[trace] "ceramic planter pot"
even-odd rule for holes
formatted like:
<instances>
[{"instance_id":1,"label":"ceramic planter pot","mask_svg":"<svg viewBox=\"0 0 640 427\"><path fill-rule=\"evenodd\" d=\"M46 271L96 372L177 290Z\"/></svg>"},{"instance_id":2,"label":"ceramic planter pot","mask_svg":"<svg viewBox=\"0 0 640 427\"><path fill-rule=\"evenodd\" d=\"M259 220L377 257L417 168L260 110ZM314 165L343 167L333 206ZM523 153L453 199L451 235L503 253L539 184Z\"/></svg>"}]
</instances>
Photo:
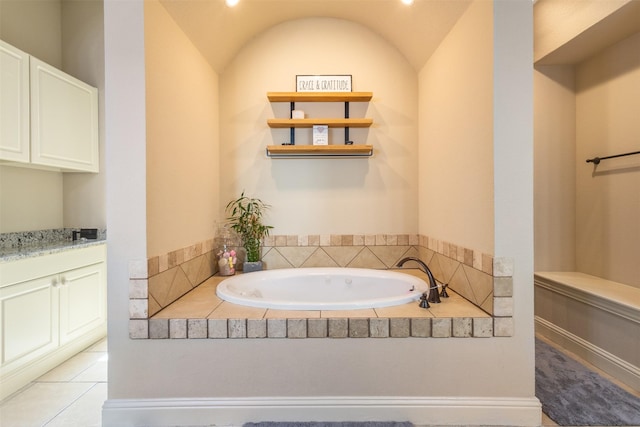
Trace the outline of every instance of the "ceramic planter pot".
<instances>
[{"instance_id":1,"label":"ceramic planter pot","mask_svg":"<svg viewBox=\"0 0 640 427\"><path fill-rule=\"evenodd\" d=\"M252 272L259 271L263 270L263 262L261 261L258 261L254 262L244 262L243 265L243 272L246 273Z\"/></svg>"}]
</instances>

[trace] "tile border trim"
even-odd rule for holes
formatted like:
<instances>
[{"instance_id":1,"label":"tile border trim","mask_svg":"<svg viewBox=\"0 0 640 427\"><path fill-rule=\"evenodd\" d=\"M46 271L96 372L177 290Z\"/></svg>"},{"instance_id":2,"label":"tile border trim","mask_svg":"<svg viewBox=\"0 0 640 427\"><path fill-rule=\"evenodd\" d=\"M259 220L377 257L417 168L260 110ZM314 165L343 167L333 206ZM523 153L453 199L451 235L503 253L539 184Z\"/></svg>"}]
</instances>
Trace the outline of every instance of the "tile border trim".
<instances>
[{"instance_id":1,"label":"tile border trim","mask_svg":"<svg viewBox=\"0 0 640 427\"><path fill-rule=\"evenodd\" d=\"M285 339L303 339L326 338L336 339L359 338L485 338L504 335L495 335L494 330L495 319L482 317L478 318L464 317L462 318L344 318L234 319L149 319L147 329L140 323L132 323L130 331L135 339Z\"/></svg>"},{"instance_id":2,"label":"tile border trim","mask_svg":"<svg viewBox=\"0 0 640 427\"><path fill-rule=\"evenodd\" d=\"M514 333L513 310L513 262L511 258L497 257L427 236L412 234L369 234L365 235L274 235L263 239L263 248L291 246L420 246L493 276L493 303L495 308L492 317L481 318L360 318L298 319L152 319L148 318L148 279L154 276L214 250L214 238L163 255L151 257L147 260L137 260L129 262L129 335L131 339L197 339L246 338L250 339L271 338L299 339L304 338L466 338L511 337Z\"/></svg>"}]
</instances>

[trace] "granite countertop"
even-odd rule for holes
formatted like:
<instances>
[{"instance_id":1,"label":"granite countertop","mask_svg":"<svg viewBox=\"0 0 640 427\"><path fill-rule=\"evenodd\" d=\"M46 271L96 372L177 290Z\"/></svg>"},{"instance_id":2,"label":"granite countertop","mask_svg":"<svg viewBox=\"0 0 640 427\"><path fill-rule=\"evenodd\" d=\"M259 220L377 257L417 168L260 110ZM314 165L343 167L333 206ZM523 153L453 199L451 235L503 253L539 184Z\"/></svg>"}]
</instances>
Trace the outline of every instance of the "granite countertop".
<instances>
[{"instance_id":1,"label":"granite countertop","mask_svg":"<svg viewBox=\"0 0 640 427\"><path fill-rule=\"evenodd\" d=\"M47 241L39 242L35 242L15 247L0 248L0 263L15 261L28 258L35 257L92 246L107 243L105 238L97 239L82 239L74 241L70 240Z\"/></svg>"}]
</instances>

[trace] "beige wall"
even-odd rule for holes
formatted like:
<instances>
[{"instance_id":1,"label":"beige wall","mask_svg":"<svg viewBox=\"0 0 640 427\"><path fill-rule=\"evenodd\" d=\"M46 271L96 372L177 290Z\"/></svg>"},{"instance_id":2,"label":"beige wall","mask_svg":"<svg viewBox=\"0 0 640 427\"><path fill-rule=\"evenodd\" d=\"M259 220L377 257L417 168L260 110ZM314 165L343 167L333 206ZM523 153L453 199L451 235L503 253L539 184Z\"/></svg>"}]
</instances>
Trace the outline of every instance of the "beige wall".
<instances>
[{"instance_id":1,"label":"beige wall","mask_svg":"<svg viewBox=\"0 0 640 427\"><path fill-rule=\"evenodd\" d=\"M63 206L62 191L63 187L62 174L57 172L39 171L31 169L0 166L0 233L57 228L63 227ZM24 1L2 0L0 4L0 39L56 67L61 67L61 4L56 1Z\"/></svg>"},{"instance_id":2,"label":"beige wall","mask_svg":"<svg viewBox=\"0 0 640 427\"><path fill-rule=\"evenodd\" d=\"M63 227L63 211L62 206L63 188L62 173L43 171L18 167L0 166L0 233L59 228Z\"/></svg>"},{"instance_id":3,"label":"beige wall","mask_svg":"<svg viewBox=\"0 0 640 427\"><path fill-rule=\"evenodd\" d=\"M419 233L488 253L494 253L493 192L493 36L490 28L493 10L491 2L474 2L421 71L419 77L420 88L419 205L420 218Z\"/></svg>"},{"instance_id":4,"label":"beige wall","mask_svg":"<svg viewBox=\"0 0 640 427\"><path fill-rule=\"evenodd\" d=\"M143 231L137 215L145 209L139 198L143 179L134 172L124 180L118 168L110 176L108 190L116 203L108 203L109 222L118 233L109 241L110 270L109 331L109 400L117 403L118 399L283 397L328 396L401 396L506 399L521 398L534 403L531 269L527 264L533 257L528 251L533 240L511 232L506 252L518 254L514 287L515 337L474 340L443 339L351 340L135 340L128 339L126 273L131 259L146 262L146 252L134 243ZM375 225L380 232L417 229L417 219L397 223L398 218L415 216L417 164L415 124L417 100L411 101L417 92L417 79L391 49L363 28L340 20L308 19L309 36L319 43L315 31L323 29L322 37L332 41L336 55L356 55L359 63L344 65L345 72L353 70L355 89L373 91L376 98L367 111L381 127L370 129L368 136L381 153L370 160L263 161L264 146L272 138L264 123L272 108L266 101L267 90L292 90L295 72L343 72L337 61L324 68L321 61L314 66L290 68L286 63L299 61L289 48L296 33L281 32L282 28L301 28L302 21L285 23L260 37L239 55L221 79L220 99L222 131L221 184L230 196L244 188L266 199L279 209L272 217L279 233L318 227L321 233L325 224L348 228L352 234ZM106 2L107 75L110 91L107 108L111 117L108 150L116 168L140 157L145 141L138 123L144 94L128 91L130 81L141 82L145 63L137 57L143 49L141 30L144 23L138 2ZM521 47L531 42L530 2L496 1L502 40L515 40L513 45L499 47L501 61L493 68L515 76L505 79L511 103L502 107L517 114L505 127L516 130L517 148L531 149L530 131L530 53ZM532 161L531 153L512 162L530 178L507 180L514 193L510 201L529 209L531 172L519 165ZM456 30L469 35L477 30L476 19L482 20L481 33L493 33L494 24L489 3L480 1L463 21L471 27ZM336 25L335 32L350 35L349 43L371 45L364 54L344 47L344 40L327 31L329 23ZM514 227L528 231L527 218L517 216L497 225L508 232ZM269 44L270 52L257 52L261 43L276 40L285 43L286 58ZM476 70L471 65L462 76L473 80ZM312 209L294 210L293 202L312 205ZM514 81L525 89L513 97ZM535 417L519 421L531 425L540 420ZM489 408L485 422L497 420ZM131 209L132 219L126 222L122 215ZM252 68L244 55L256 61ZM362 215L354 208L367 207ZM456 179L439 176L441 182ZM175 366L180 366L180 375L175 376ZM263 81L255 77L264 74L268 77ZM302 217L301 212L311 214L313 218ZM501 198L502 207L510 204ZM359 203L349 203L350 196Z\"/></svg>"},{"instance_id":5,"label":"beige wall","mask_svg":"<svg viewBox=\"0 0 640 427\"><path fill-rule=\"evenodd\" d=\"M63 173L64 192L63 194L64 226L72 228L106 227L106 202L105 189L106 185L105 136L104 103L104 41L103 6L102 1L62 0L62 46L62 66L65 71L93 86L98 88L99 114L99 158L100 172L96 174L76 173Z\"/></svg>"},{"instance_id":6,"label":"beige wall","mask_svg":"<svg viewBox=\"0 0 640 427\"><path fill-rule=\"evenodd\" d=\"M639 150L640 122L638 115L640 103L640 33L636 33L576 67L576 136L577 140L576 161L576 250L578 271L634 286L640 287L640 264L638 260L640 248L640 155L603 161L596 169L592 164L585 164L585 159L635 151Z\"/></svg>"},{"instance_id":7,"label":"beige wall","mask_svg":"<svg viewBox=\"0 0 640 427\"><path fill-rule=\"evenodd\" d=\"M217 75L168 15L165 9L157 1L145 2L145 40L147 99L147 251L149 256L159 255L212 238L219 209L219 194L218 80Z\"/></svg>"},{"instance_id":8,"label":"beige wall","mask_svg":"<svg viewBox=\"0 0 640 427\"><path fill-rule=\"evenodd\" d=\"M100 141L104 141L104 63L102 2L67 0L25 1L1 0L0 5L0 38L26 52L98 88L100 107ZM68 227L91 227L104 228L106 224L105 192L106 178L103 142L100 146L100 174L66 173L0 166L0 233Z\"/></svg>"},{"instance_id":9,"label":"beige wall","mask_svg":"<svg viewBox=\"0 0 640 427\"><path fill-rule=\"evenodd\" d=\"M536 0L534 9L535 31L534 58L535 62L541 64L567 64L576 63L598 52L618 40L625 38L637 31L640 14L640 3L635 0L610 0L606 1L564 0Z\"/></svg>"},{"instance_id":10,"label":"beige wall","mask_svg":"<svg viewBox=\"0 0 640 427\"><path fill-rule=\"evenodd\" d=\"M57 68L62 68L62 34L61 19L62 9L60 0L1 0L0 5L0 38L5 41Z\"/></svg>"},{"instance_id":11,"label":"beige wall","mask_svg":"<svg viewBox=\"0 0 640 427\"><path fill-rule=\"evenodd\" d=\"M535 222L535 271L574 271L576 267L575 252L575 197L576 147L575 126L576 120L574 67L570 65L560 66L537 66L534 72L535 153L534 160L535 167L534 200Z\"/></svg>"},{"instance_id":12,"label":"beige wall","mask_svg":"<svg viewBox=\"0 0 640 427\"><path fill-rule=\"evenodd\" d=\"M240 51L221 76L220 102L221 128L220 148L221 207L245 190L249 195L261 198L272 206L266 221L274 227L274 234L324 234L417 233L417 81L415 71L397 49L372 31L356 23L330 18L310 18L286 22L262 33ZM350 117L370 117L374 123L370 129L350 129L350 138L356 144L373 144L375 153L372 158L350 159L315 159L273 160L265 156L265 146L289 141L289 129L268 129L267 118L289 116L289 103L270 103L265 94L270 91L295 91L296 74L351 74L353 78L353 91L373 91L371 103L350 103ZM310 117L342 117L345 111L342 103L319 104L299 103L295 107L306 111ZM296 132L296 143L309 143L310 130L299 128ZM344 143L344 131L337 129L329 135L332 143Z\"/></svg>"},{"instance_id":13,"label":"beige wall","mask_svg":"<svg viewBox=\"0 0 640 427\"><path fill-rule=\"evenodd\" d=\"M586 159L637 151L640 128L636 113L640 108L640 59L636 53L640 47L640 32L619 42L577 65L559 65L537 66L535 76L535 189L535 270L540 271L577 271L634 286L640 287L640 264L636 261L640 249L640 170L640 157L634 156L603 161L598 167L585 163Z\"/></svg>"}]
</instances>

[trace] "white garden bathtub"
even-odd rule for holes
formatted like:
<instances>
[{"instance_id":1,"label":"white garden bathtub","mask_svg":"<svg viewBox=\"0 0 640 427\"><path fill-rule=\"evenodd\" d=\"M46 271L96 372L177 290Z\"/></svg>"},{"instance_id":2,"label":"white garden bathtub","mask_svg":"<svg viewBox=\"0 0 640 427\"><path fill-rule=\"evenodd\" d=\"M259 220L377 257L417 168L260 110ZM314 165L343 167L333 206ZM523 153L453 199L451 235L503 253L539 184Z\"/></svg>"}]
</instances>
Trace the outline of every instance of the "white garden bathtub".
<instances>
[{"instance_id":1,"label":"white garden bathtub","mask_svg":"<svg viewBox=\"0 0 640 427\"><path fill-rule=\"evenodd\" d=\"M261 271L238 275L226 279L219 284L216 291L219 298L232 303L253 307L294 310L346 310L382 307L404 304L417 299L429 288L424 281L414 276L395 271L351 268L292 268Z\"/></svg>"}]
</instances>

